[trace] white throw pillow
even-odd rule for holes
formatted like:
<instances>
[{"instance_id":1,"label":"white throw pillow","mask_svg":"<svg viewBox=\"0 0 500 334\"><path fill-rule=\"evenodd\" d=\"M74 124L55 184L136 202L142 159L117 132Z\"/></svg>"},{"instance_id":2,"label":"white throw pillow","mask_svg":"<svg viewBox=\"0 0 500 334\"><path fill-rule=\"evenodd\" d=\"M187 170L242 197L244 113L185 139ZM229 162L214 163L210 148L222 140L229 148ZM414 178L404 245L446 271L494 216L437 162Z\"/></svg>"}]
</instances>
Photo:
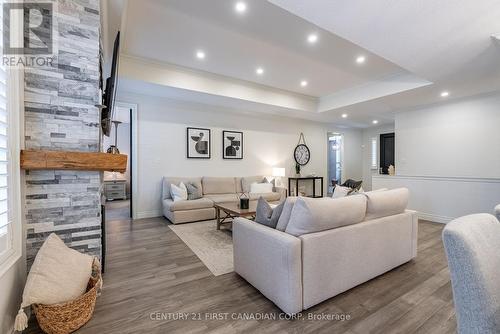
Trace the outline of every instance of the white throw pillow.
<instances>
[{"instance_id":1,"label":"white throw pillow","mask_svg":"<svg viewBox=\"0 0 500 334\"><path fill-rule=\"evenodd\" d=\"M252 183L250 187L250 193L257 193L261 194L268 193L272 193L273 189L273 184L271 183Z\"/></svg>"},{"instance_id":2,"label":"white throw pillow","mask_svg":"<svg viewBox=\"0 0 500 334\"><path fill-rule=\"evenodd\" d=\"M52 233L48 237L38 252L34 262L28 275L22 298L22 303L15 324L17 330L21 330L27 327L27 319L22 308L35 304L54 304L61 303L73 300L80 296L86 292L87 285L92 274L92 269L93 257L89 255L83 254L66 246L64 243L56 234Z\"/></svg>"},{"instance_id":3,"label":"white throw pillow","mask_svg":"<svg viewBox=\"0 0 500 334\"><path fill-rule=\"evenodd\" d=\"M332 198L339 198L347 196L350 191L352 190L351 188L338 185L334 188L334 191L332 195Z\"/></svg>"},{"instance_id":4,"label":"white throw pillow","mask_svg":"<svg viewBox=\"0 0 500 334\"><path fill-rule=\"evenodd\" d=\"M174 202L187 200L188 199L188 195L187 188L183 182L180 182L179 186L174 185L176 184L171 184L171 198L172 196Z\"/></svg>"},{"instance_id":5,"label":"white throw pillow","mask_svg":"<svg viewBox=\"0 0 500 334\"><path fill-rule=\"evenodd\" d=\"M371 220L383 217L399 214L404 212L408 204L409 196L409 190L406 188L391 189L393 190L367 192L363 194L367 199L366 220Z\"/></svg>"},{"instance_id":6,"label":"white throw pillow","mask_svg":"<svg viewBox=\"0 0 500 334\"><path fill-rule=\"evenodd\" d=\"M365 194L370 194L376 192L386 191L389 189L387 188L381 188L373 190L366 192L362 192Z\"/></svg>"}]
</instances>

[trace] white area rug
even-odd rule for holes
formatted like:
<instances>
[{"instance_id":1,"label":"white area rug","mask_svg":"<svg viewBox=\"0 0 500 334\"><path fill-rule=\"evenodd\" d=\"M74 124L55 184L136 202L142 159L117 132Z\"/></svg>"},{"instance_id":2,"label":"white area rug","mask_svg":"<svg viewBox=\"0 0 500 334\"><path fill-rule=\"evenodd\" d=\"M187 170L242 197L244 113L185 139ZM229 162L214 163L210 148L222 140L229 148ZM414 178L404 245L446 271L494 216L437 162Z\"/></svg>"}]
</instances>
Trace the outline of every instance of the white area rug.
<instances>
[{"instance_id":1,"label":"white area rug","mask_svg":"<svg viewBox=\"0 0 500 334\"><path fill-rule=\"evenodd\" d=\"M216 230L216 220L211 221L207 221L173 225L169 225L170 229L192 250L211 272L216 276L232 272L234 271L233 262L233 248L231 232L226 229Z\"/></svg>"}]
</instances>

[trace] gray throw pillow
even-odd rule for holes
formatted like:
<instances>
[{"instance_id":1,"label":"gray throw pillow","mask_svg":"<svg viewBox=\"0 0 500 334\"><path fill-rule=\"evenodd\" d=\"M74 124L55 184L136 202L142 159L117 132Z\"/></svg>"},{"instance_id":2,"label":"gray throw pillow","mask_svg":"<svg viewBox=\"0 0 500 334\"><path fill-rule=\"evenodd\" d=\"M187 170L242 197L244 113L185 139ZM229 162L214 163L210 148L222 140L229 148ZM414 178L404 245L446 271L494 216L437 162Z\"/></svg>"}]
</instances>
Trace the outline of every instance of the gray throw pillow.
<instances>
[{"instance_id":1,"label":"gray throw pillow","mask_svg":"<svg viewBox=\"0 0 500 334\"><path fill-rule=\"evenodd\" d=\"M284 205L284 201L277 206L273 209L266 200L262 196L258 200L256 211L256 215L255 222L259 223L268 227L275 228L281 214L283 210Z\"/></svg>"},{"instance_id":2,"label":"gray throw pillow","mask_svg":"<svg viewBox=\"0 0 500 334\"><path fill-rule=\"evenodd\" d=\"M202 197L201 189L198 188L195 184L188 182L189 183L185 183L187 190L188 196L188 200L194 200L198 199Z\"/></svg>"},{"instance_id":3,"label":"gray throw pillow","mask_svg":"<svg viewBox=\"0 0 500 334\"><path fill-rule=\"evenodd\" d=\"M285 203L281 214L278 220L278 222L276 226L276 229L280 231L285 231L289 221L293 207L298 197L289 197L283 202Z\"/></svg>"}]
</instances>

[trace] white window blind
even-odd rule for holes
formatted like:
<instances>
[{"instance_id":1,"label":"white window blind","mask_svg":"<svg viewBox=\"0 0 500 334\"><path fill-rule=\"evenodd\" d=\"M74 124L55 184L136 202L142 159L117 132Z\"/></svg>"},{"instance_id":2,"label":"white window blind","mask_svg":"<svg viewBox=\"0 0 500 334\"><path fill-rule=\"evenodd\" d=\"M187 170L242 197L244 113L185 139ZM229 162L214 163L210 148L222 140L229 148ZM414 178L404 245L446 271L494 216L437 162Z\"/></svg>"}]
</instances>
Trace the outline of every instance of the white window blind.
<instances>
[{"instance_id":1,"label":"white window blind","mask_svg":"<svg viewBox=\"0 0 500 334\"><path fill-rule=\"evenodd\" d=\"M371 140L371 162L371 169L376 169L378 168L377 157L377 138L373 137Z\"/></svg>"},{"instance_id":2,"label":"white window blind","mask_svg":"<svg viewBox=\"0 0 500 334\"><path fill-rule=\"evenodd\" d=\"M8 125L7 102L7 72L5 66L0 63L0 258L12 248L12 232L11 219L9 214L8 195L9 191L8 186L9 180L8 169L8 159L9 155L8 148ZM0 38L0 53L3 53L3 39ZM0 25L0 37L3 34L3 25ZM3 22L2 14L2 10L0 10L0 22ZM0 1L1 5L4 1Z\"/></svg>"}]
</instances>

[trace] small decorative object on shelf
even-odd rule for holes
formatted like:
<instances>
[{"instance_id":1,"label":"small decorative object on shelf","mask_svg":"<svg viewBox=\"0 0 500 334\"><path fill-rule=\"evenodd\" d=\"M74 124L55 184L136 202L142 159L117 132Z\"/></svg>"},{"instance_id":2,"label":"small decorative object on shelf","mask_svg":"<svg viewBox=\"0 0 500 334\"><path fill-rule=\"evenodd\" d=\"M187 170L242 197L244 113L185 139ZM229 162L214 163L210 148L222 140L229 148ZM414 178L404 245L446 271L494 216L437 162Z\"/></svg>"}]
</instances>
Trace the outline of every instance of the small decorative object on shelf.
<instances>
[{"instance_id":1,"label":"small decorative object on shelf","mask_svg":"<svg viewBox=\"0 0 500 334\"><path fill-rule=\"evenodd\" d=\"M119 150L117 146L117 133L118 125L122 123L121 121L113 120L112 122L115 126L115 140L114 145L112 145L107 149L107 153L116 154L120 154Z\"/></svg>"},{"instance_id":2,"label":"small decorative object on shelf","mask_svg":"<svg viewBox=\"0 0 500 334\"><path fill-rule=\"evenodd\" d=\"M388 168L388 174L392 176L395 175L395 167L392 165L391 164Z\"/></svg>"},{"instance_id":3,"label":"small decorative object on shelf","mask_svg":"<svg viewBox=\"0 0 500 334\"><path fill-rule=\"evenodd\" d=\"M240 209L249 209L249 198L244 192L239 196L240 202Z\"/></svg>"}]
</instances>

